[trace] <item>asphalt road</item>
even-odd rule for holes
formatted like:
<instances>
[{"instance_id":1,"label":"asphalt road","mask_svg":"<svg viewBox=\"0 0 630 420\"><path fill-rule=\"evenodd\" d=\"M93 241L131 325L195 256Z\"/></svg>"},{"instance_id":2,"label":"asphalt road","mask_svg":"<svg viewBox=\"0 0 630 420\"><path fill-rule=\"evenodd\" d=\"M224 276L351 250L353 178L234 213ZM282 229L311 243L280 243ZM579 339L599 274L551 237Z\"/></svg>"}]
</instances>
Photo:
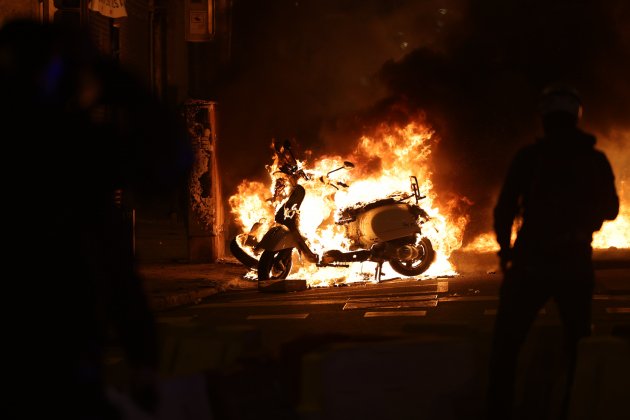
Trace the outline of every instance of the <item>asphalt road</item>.
<instances>
[{"instance_id":1,"label":"asphalt road","mask_svg":"<svg viewBox=\"0 0 630 420\"><path fill-rule=\"evenodd\" d=\"M207 380L216 418L232 419L284 418L307 419L331 419L482 418L485 377L491 331L498 301L497 293L501 278L498 274L471 270L456 277L421 280L397 279L375 284L358 284L329 288L316 288L292 292L264 292L257 290L228 291L208 298L197 305L158 313L163 352L162 373L166 378L203 373ZM560 321L552 303L542 310L525 346L521 363L519 403L522 419L544 418L542 412L551 413L557 405L558 368L562 363ZM597 270L597 285L593 303L593 337L614 337L630 324L630 268L611 266Z\"/></svg>"},{"instance_id":2,"label":"asphalt road","mask_svg":"<svg viewBox=\"0 0 630 420\"><path fill-rule=\"evenodd\" d=\"M233 326L246 326L259 329L264 344L273 350L284 343L306 334L393 334L406 332L410 325L442 323L453 325L464 325L485 331L491 327L497 304L497 293L500 282L500 274L470 274L453 277L427 280L401 279L386 281L379 284L359 284L329 288L316 288L286 293L262 292L254 290L225 292L207 299L199 305L169 311L160 315L159 320L163 325L202 325L214 328ZM607 289L603 282L599 282L594 299L594 332L609 333L613 327L628 322L628 314L623 308L630 307L630 294ZM598 271L598 277L610 282L619 279L630 279L630 270L624 269ZM559 323L554 305L550 302L540 315L540 319L552 323Z\"/></svg>"}]
</instances>

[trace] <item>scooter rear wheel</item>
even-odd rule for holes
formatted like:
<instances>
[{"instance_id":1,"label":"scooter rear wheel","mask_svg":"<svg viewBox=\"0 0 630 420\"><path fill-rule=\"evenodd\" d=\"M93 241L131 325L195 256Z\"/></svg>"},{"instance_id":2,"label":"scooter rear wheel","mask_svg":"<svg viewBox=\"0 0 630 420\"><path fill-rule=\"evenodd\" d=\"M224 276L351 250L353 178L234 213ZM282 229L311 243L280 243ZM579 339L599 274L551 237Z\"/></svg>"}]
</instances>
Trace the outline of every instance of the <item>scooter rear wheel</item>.
<instances>
[{"instance_id":1,"label":"scooter rear wheel","mask_svg":"<svg viewBox=\"0 0 630 420\"><path fill-rule=\"evenodd\" d=\"M393 270L400 274L407 276L416 276L426 271L433 262L435 258L435 252L429 239L424 236L415 247L418 251L418 255L416 258L409 260L392 259L388 261Z\"/></svg>"},{"instance_id":2,"label":"scooter rear wheel","mask_svg":"<svg viewBox=\"0 0 630 420\"><path fill-rule=\"evenodd\" d=\"M262 280L285 279L290 273L292 266L292 254L293 248L285 249L284 250L276 251L265 250L261 256L258 265L258 281Z\"/></svg>"}]
</instances>

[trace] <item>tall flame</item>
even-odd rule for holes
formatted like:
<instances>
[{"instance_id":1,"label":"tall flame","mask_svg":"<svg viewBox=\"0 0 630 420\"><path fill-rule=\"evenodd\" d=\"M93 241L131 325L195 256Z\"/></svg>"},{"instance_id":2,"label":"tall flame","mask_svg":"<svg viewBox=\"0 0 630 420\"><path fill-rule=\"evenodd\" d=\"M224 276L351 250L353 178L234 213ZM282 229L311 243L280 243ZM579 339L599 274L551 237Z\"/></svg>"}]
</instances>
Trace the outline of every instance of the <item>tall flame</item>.
<instances>
[{"instance_id":1,"label":"tall flame","mask_svg":"<svg viewBox=\"0 0 630 420\"><path fill-rule=\"evenodd\" d=\"M440 209L437 204L437 194L433 189L429 158L432 146L439 141L432 130L421 122L412 122L403 127L395 127L383 124L370 136L364 136L359 139L353 152L347 156L323 156L309 161L297 161L302 169L310 175L308 180L299 181L307 192L300 209L300 230L313 251L318 254L331 249L348 250L349 242L344 235L344 227L335 223L335 215L337 210L362 202L366 203L396 193L411 193L410 176L417 176L420 192L423 197L419 204L430 216L430 221L422 225L422 234L430 239L436 252L436 259L422 277L457 274L449 259L451 253L461 247L464 230L468 221L467 217L451 215L452 209L449 203ZM270 173L269 184L245 181L239 185L237 193L229 198L232 214L244 233L255 237L259 240L272 224L275 212L282 200L276 198L278 161L266 168ZM310 286L327 286L347 282L373 280L376 266L374 262L352 263L349 268L321 267L294 258L294 268L289 278L305 278ZM327 173L343 166L345 160L355 163L355 169L334 171L329 177L331 182L327 182ZM399 276L385 263L381 279Z\"/></svg>"},{"instance_id":2,"label":"tall flame","mask_svg":"<svg viewBox=\"0 0 630 420\"><path fill-rule=\"evenodd\" d=\"M600 230L594 233L592 243L593 249L606 249L611 248L630 249L630 154L625 150L630 143L630 132L614 131L606 136L598 136L602 139L598 142L598 146L608 157L616 177L616 186L620 201L620 208L619 213L615 220L605 222ZM485 252L494 252L499 250L493 233L485 233L478 236L463 248L464 251ZM512 233L514 239L516 231Z\"/></svg>"},{"instance_id":3,"label":"tall flame","mask_svg":"<svg viewBox=\"0 0 630 420\"><path fill-rule=\"evenodd\" d=\"M596 232L593 238L593 247L598 249L615 248L630 248L630 155L627 151L627 148L630 143L630 131L614 131L605 136L600 136L602 139L599 143L602 150L607 154L616 177L616 186L620 201L620 207L619 214L615 220L606 222L598 232Z\"/></svg>"}]
</instances>

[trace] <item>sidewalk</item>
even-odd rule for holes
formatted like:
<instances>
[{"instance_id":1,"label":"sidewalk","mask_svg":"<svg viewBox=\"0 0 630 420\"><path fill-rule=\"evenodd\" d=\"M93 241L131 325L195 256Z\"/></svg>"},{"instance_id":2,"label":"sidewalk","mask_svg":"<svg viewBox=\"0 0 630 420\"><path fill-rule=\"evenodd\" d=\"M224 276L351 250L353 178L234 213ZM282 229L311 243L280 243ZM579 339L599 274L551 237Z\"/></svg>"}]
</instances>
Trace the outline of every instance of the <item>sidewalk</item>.
<instances>
[{"instance_id":1,"label":"sidewalk","mask_svg":"<svg viewBox=\"0 0 630 420\"><path fill-rule=\"evenodd\" d=\"M138 271L144 280L145 288L149 297L152 308L156 311L161 311L198 303L204 298L231 289L257 289L257 282L243 278L248 271L242 264L228 259L214 263L160 262L146 262L138 264Z\"/></svg>"}]
</instances>

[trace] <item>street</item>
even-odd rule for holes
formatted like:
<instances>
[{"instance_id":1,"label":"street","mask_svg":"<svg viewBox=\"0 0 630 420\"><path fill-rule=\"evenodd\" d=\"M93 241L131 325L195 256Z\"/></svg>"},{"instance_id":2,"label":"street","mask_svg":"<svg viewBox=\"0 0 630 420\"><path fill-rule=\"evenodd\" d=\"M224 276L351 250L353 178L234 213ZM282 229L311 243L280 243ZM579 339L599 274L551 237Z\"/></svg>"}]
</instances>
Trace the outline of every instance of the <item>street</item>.
<instances>
[{"instance_id":1,"label":"street","mask_svg":"<svg viewBox=\"0 0 630 420\"><path fill-rule=\"evenodd\" d=\"M166 378L202 374L208 381L214 413L219 418L380 419L433 418L482 418L488 353L501 274L476 271L449 277L420 280L407 278L384 281L379 284L358 284L329 288L315 288L292 292L265 292L258 290L227 291L206 299L200 304L158 313L162 342L162 371ZM552 413L557 406L557 391L562 363L562 337L559 318L551 301L540 313L524 349L520 367L518 402L522 419L542 418L541 412ZM593 304L593 338L612 339L610 345L616 348L618 337L630 321L629 268L609 267L597 270L597 284Z\"/></svg>"},{"instance_id":2,"label":"street","mask_svg":"<svg viewBox=\"0 0 630 420\"><path fill-rule=\"evenodd\" d=\"M546 1L330 1L0 0L0 67L4 130L20 137L7 139L7 204L11 202L8 262L26 268L26 274L8 282L10 300L23 299L7 340L18 370L10 380L12 417L121 420L630 420L630 82L630 2L620 0ZM596 277L592 299L591 255ZM562 302L543 302L551 293Z\"/></svg>"}]
</instances>

